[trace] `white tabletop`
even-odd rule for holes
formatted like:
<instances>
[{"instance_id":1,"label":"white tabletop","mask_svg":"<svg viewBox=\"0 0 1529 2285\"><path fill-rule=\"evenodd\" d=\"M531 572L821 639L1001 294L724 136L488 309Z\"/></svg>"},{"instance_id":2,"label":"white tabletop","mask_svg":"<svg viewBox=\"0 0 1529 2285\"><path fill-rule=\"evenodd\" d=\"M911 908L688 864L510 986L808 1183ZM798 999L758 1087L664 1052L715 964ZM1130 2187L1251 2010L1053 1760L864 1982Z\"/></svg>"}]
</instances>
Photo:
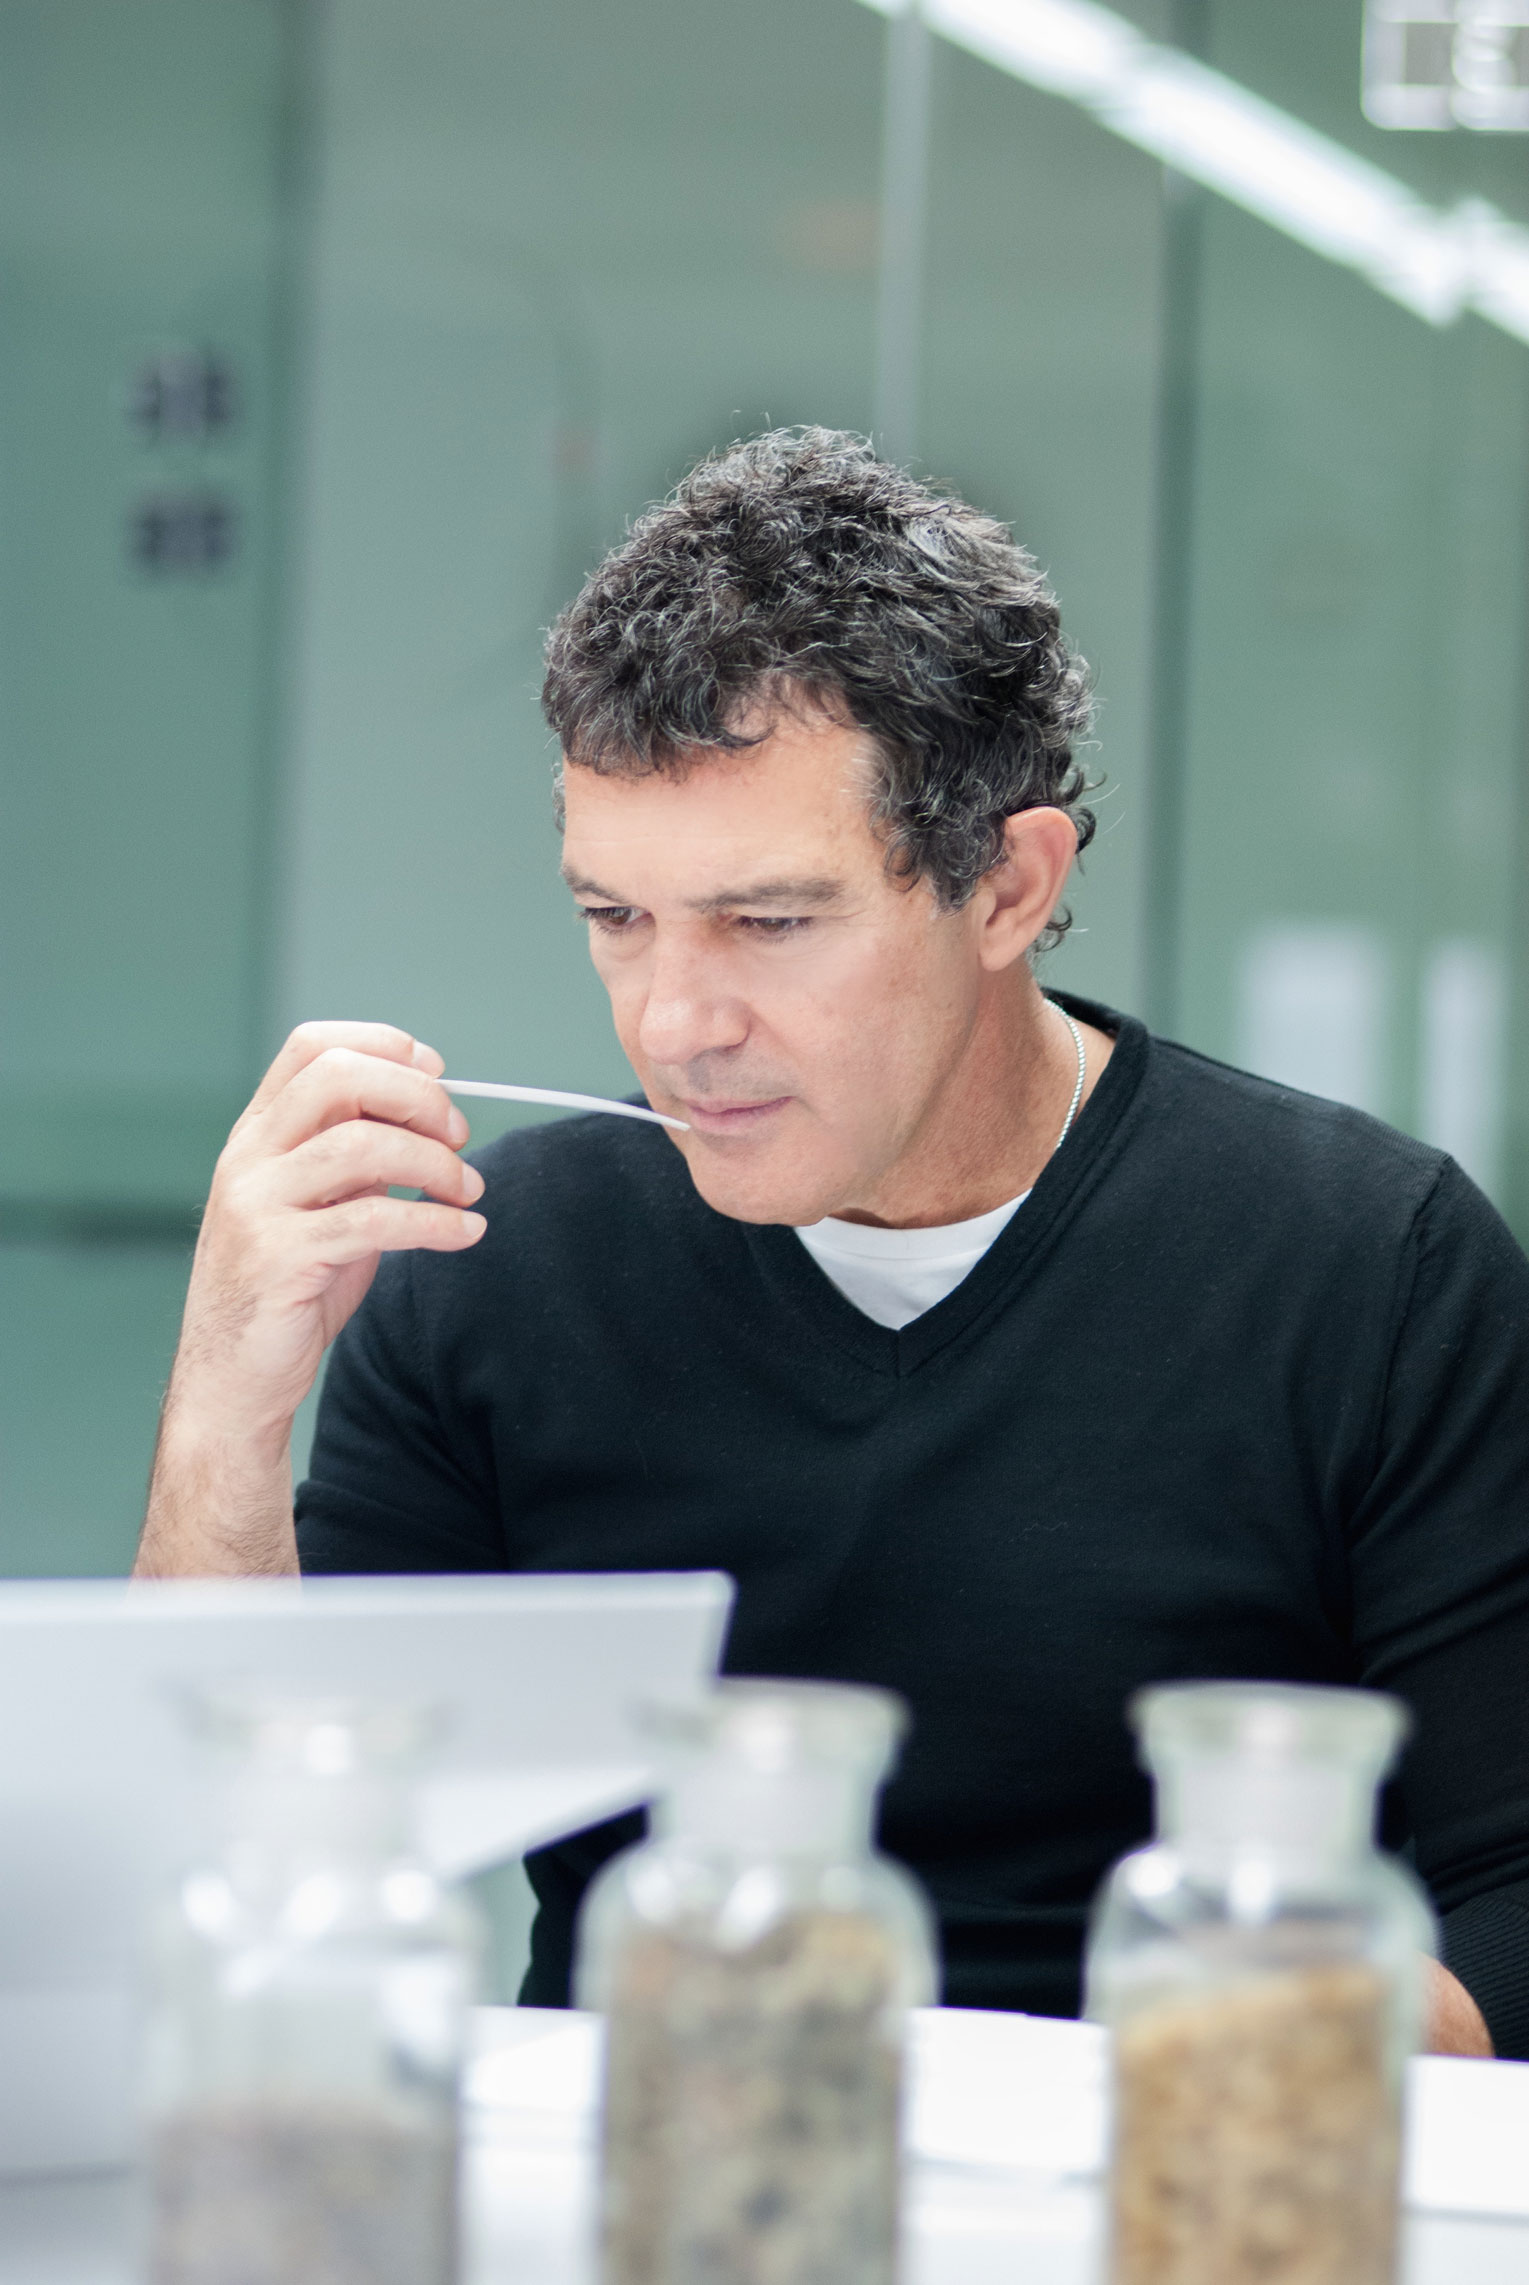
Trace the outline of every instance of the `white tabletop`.
<instances>
[{"instance_id":1,"label":"white tabletop","mask_svg":"<svg viewBox=\"0 0 1529 2285\"><path fill-rule=\"evenodd\" d=\"M909 2285L1093 2285L1097 2265L1101 2036L1086 2026L944 2010L922 2013L916 2025L909 2127ZM477 2028L477 2059L469 2078L469 2285L590 2285L595 2096L599 2028L594 2019L545 2010L483 2010ZM1404 2285L1529 2285L1529 2066L1424 2060L1412 2066ZM129 2285L134 2276L134 2185L118 2175L0 2185L0 2285Z\"/></svg>"}]
</instances>

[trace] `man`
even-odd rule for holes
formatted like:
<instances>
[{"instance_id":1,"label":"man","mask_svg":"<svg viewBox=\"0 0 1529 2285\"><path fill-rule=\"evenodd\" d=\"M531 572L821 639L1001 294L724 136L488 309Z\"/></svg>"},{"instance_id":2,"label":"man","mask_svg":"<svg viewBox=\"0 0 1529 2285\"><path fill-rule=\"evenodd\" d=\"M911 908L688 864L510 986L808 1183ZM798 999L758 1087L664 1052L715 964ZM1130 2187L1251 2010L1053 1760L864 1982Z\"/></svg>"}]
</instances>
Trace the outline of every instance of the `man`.
<instances>
[{"instance_id":1,"label":"man","mask_svg":"<svg viewBox=\"0 0 1529 2285\"><path fill-rule=\"evenodd\" d=\"M1529 1268L1492 1210L1447 1158L1356 1114L1212 1064L1101 1008L1040 993L1030 956L1062 932L1065 880L1091 826L1075 751L1086 693L1037 570L1002 528L886 466L850 437L772 434L702 465L601 567L551 635L545 705L563 746L564 869L646 1098L685 1132L592 1117L507 1137L470 1165L434 1052L382 1025L308 1025L288 1041L220 1159L192 1277L139 1564L144 1571L450 1571L724 1567L739 1581L730 1669L877 1681L910 1700L915 1729L884 1806L883 1839L921 1874L938 1908L950 2002L1073 2012L1085 1910L1105 1866L1147 1832L1151 1805L1122 1720L1132 1690L1172 1676L1272 1677L1386 1687L1412 1704L1418 1731L1387 1816L1435 1894L1455 1975L1434 1971L1429 2033L1450 2051L1529 2053ZM541 1903L526 1998L565 1999L574 1913L590 1873L634 1828L626 1819L533 1860ZM286 1458L291 1419L336 1334L309 1478L291 1515Z\"/></svg>"}]
</instances>

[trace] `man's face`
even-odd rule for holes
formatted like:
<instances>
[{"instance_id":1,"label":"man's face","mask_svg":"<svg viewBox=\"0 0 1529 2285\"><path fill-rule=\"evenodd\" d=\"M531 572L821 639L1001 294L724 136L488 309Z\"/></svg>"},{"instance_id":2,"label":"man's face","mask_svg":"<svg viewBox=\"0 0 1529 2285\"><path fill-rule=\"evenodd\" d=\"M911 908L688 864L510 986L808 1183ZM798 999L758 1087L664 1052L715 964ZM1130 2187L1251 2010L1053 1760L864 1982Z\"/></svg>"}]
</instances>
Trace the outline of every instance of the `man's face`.
<instances>
[{"instance_id":1,"label":"man's face","mask_svg":"<svg viewBox=\"0 0 1529 2285\"><path fill-rule=\"evenodd\" d=\"M893 880L868 815L862 733L820 715L783 713L759 747L702 761L685 776L607 777L576 767L567 769L564 873L588 919L594 963L610 993L619 1039L654 1107L691 1123L677 1140L701 1194L717 1211L753 1223L802 1223L871 1204L882 1181L922 1139L948 1077L971 1038L984 981L974 908L942 913L926 883Z\"/></svg>"}]
</instances>

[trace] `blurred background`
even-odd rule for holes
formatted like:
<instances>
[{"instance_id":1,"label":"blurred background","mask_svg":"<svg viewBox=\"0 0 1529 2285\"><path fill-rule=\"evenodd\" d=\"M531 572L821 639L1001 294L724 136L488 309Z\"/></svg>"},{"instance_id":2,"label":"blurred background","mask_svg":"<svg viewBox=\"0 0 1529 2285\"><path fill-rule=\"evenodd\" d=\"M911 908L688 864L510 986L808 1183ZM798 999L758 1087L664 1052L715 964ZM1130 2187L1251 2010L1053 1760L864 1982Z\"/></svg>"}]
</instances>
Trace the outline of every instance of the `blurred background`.
<instances>
[{"instance_id":1,"label":"blurred background","mask_svg":"<svg viewBox=\"0 0 1529 2285\"><path fill-rule=\"evenodd\" d=\"M602 1091L630 1084L557 877L547 742L536 708L540 632L604 547L701 452L771 422L859 428L1007 519L1048 568L1097 681L1101 826L1052 975L1207 1051L1350 1100L1451 1149L1529 1235L1529 934L1525 934L1525 555L1529 462L1529 0L1305 0L928 0L920 15L835 0L0 0L0 1571L112 1574L129 1563L200 1201L221 1139L284 1031L306 1015L387 1017L428 1037L460 1072Z\"/></svg>"}]
</instances>

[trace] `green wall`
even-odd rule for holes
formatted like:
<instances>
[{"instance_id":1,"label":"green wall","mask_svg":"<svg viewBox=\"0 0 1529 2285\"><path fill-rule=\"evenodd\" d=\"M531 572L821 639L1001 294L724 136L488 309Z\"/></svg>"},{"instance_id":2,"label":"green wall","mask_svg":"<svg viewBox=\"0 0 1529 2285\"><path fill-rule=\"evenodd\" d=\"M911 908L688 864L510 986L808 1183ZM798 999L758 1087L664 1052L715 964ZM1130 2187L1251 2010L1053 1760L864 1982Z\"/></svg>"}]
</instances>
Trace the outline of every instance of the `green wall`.
<instances>
[{"instance_id":1,"label":"green wall","mask_svg":"<svg viewBox=\"0 0 1529 2285\"><path fill-rule=\"evenodd\" d=\"M0 954L6 982L0 1044L0 1198L77 1209L88 1202L180 1205L194 1197L259 1053L272 774L269 681L282 12L268 1L138 0L128 9L89 0L8 0L0 9L0 534L5 830L0 837ZM146 438L130 415L135 380L153 359L206 345L225 356L237 378L238 409L228 428L208 438ZM132 521L148 504L223 501L238 522L234 559L202 574L140 568L129 554Z\"/></svg>"},{"instance_id":2,"label":"green wall","mask_svg":"<svg viewBox=\"0 0 1529 2285\"><path fill-rule=\"evenodd\" d=\"M560 11L507 0L338 0L330 12L306 495L308 564L293 743L291 921L282 986L286 1014L349 1009L394 1016L439 1044L452 1066L594 1088L629 1083L555 871L547 742L535 702L541 629L592 558L701 451L771 420L868 424L872 405L883 22L851 0L780 0L747 12L700 0L586 0ZM1133 999L1139 862L1130 805L1140 785L1156 357L1156 170L1075 115L951 50L939 51L934 125L925 451L929 463L1015 521L1052 570L1105 694L1099 759L1112 785L1066 980Z\"/></svg>"},{"instance_id":3,"label":"green wall","mask_svg":"<svg viewBox=\"0 0 1529 2285\"><path fill-rule=\"evenodd\" d=\"M1181 571L1189 597L1176 950L1161 1012L1172 1027L1218 1054L1255 1062L1303 1004L1310 955L1347 976L1370 1049L1351 1091L1379 1115L1452 1148L1524 1228L1529 1222L1529 1138L1511 1099L1508 1033L1521 853L1526 502L1529 498L1529 350L1474 316L1438 330L1238 210L1205 198L1197 211L1187 310L1194 355L1185 473L1190 508ZM1522 138L1385 134L1363 125L1353 82L1354 12L1322 0L1291 0L1279 11L1223 0L1205 13L1207 59L1389 169L1443 208L1474 192L1529 218Z\"/></svg>"},{"instance_id":4,"label":"green wall","mask_svg":"<svg viewBox=\"0 0 1529 2285\"><path fill-rule=\"evenodd\" d=\"M272 700L284 130L290 18L274 0L3 0L0 35L0 1570L71 1573L123 1569L135 1540L159 1389L174 1342L191 1221L221 1140L258 1067L268 1015L275 751ZM237 376L232 420L204 436L148 435L133 420L134 391L155 361L211 349ZM232 558L204 571L148 568L132 552L138 518L212 503L231 520Z\"/></svg>"},{"instance_id":5,"label":"green wall","mask_svg":"<svg viewBox=\"0 0 1529 2285\"><path fill-rule=\"evenodd\" d=\"M548 743L536 704L541 629L625 519L709 445L767 420L868 421L873 276L864 218L875 222L881 24L857 5L781 0L762 10L717 9L713 0L582 0L572 10L501 0L338 0L330 11L325 148L317 230L304 633L298 672L285 1010L383 1013L434 1040L453 1069L597 1089L630 1084L556 870Z\"/></svg>"},{"instance_id":6,"label":"green wall","mask_svg":"<svg viewBox=\"0 0 1529 2285\"><path fill-rule=\"evenodd\" d=\"M129 1558L198 1204L225 1126L286 1025L311 1014L385 1015L425 1033L460 1070L601 1089L627 1077L555 873L547 743L535 708L540 630L603 546L700 451L771 420L872 420L885 21L856 0L563 0L133 0L0 0L0 1572L115 1570ZM1100 825L1054 980L1140 1010L1212 1052L1307 1071L1460 1149L1529 1228L1529 1039L1524 1038L1523 606L1529 351L1474 318L1438 332L1246 214L1190 191L1070 106L935 43L922 336L922 458L1014 524L1051 571L1099 689ZM1380 134L1358 114L1358 0L1140 0L1125 10L1445 204L1475 192L1529 219L1520 138ZM238 417L212 438L149 441L128 417L135 375L165 354L211 350L236 374ZM207 572L135 567L128 536L145 503L215 499L238 518L237 553Z\"/></svg>"}]
</instances>

